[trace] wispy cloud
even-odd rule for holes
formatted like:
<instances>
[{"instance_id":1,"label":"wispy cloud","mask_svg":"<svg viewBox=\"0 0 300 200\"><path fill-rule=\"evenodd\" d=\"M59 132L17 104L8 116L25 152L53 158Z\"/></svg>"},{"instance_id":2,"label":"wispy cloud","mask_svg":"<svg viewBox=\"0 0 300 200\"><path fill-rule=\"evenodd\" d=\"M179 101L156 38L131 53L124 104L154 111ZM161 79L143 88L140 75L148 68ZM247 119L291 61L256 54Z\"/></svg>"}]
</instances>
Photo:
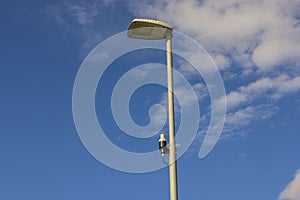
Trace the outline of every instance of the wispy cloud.
<instances>
[{"instance_id":1,"label":"wispy cloud","mask_svg":"<svg viewBox=\"0 0 300 200\"><path fill-rule=\"evenodd\" d=\"M300 76L294 77L284 74L276 77L270 78L262 78L248 84L249 85L242 86L230 92L226 95L227 109L227 113L225 126L223 132L226 136L231 135L237 135L236 132L242 128L257 122L260 122L265 120L276 114L279 109L276 104L282 97L288 94L295 93L300 91L300 87L299 80Z\"/></svg>"},{"instance_id":2,"label":"wispy cloud","mask_svg":"<svg viewBox=\"0 0 300 200\"><path fill-rule=\"evenodd\" d=\"M256 123L262 123L266 120L269 119L278 112L279 108L276 104L283 96L300 91L300 76L294 77L284 74L271 78L262 78L248 84L249 85L242 86L230 92L226 95L227 111L226 119L222 137L220 138L227 138L231 136L237 137L239 134L243 134L244 128ZM204 99L209 98L209 94L204 84L200 83L196 83L192 88L197 95L198 99L196 99L192 96L188 95L186 91L175 87L176 95L180 96L183 101L179 102L175 101L175 115L180 117L180 106L185 106L196 100L200 105ZM200 126L198 134L202 139L208 128L210 117L210 110L207 112L202 113L201 128ZM163 94L160 104L167 108L167 94ZM181 118L175 118L179 121Z\"/></svg>"},{"instance_id":3,"label":"wispy cloud","mask_svg":"<svg viewBox=\"0 0 300 200\"><path fill-rule=\"evenodd\" d=\"M281 200L299 200L300 198L300 170L299 170L295 173L294 178L285 188L281 193L278 199Z\"/></svg>"},{"instance_id":4,"label":"wispy cloud","mask_svg":"<svg viewBox=\"0 0 300 200\"><path fill-rule=\"evenodd\" d=\"M233 112L228 113L226 117L226 122L224 128L224 137L232 136L236 136L240 133L239 131L246 126L247 126L254 123L260 123L269 118L278 112L279 108L273 105L269 104L263 104L259 105L253 106L248 106L244 108L241 108Z\"/></svg>"},{"instance_id":5,"label":"wispy cloud","mask_svg":"<svg viewBox=\"0 0 300 200\"><path fill-rule=\"evenodd\" d=\"M245 86L241 86L236 90L231 92L226 96L227 104L227 108L229 111L234 109L242 105L255 103L254 102L259 99L263 99L268 102L272 102L277 101L282 97L286 95L286 94L298 92L300 89L300 76L293 77L283 74L276 77L271 78L265 77L252 82Z\"/></svg>"},{"instance_id":6,"label":"wispy cloud","mask_svg":"<svg viewBox=\"0 0 300 200\"><path fill-rule=\"evenodd\" d=\"M82 48L80 54L88 50L93 47L102 39L101 30L101 26L98 25L99 19L103 18L102 14L104 9L113 4L116 0L105 0L83 1L77 2L66 0L60 3L48 5L45 10L49 17L53 19L61 29L67 38L72 38L82 43Z\"/></svg>"}]
</instances>

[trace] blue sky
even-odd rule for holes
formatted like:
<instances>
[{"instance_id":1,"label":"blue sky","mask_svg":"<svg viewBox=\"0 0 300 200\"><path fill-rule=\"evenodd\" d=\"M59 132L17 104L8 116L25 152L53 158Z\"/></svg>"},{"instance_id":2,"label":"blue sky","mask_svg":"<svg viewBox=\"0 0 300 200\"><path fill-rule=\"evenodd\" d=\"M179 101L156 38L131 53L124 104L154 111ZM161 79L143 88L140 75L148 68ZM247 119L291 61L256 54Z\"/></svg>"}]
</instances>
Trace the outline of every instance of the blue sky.
<instances>
[{"instance_id":1,"label":"blue sky","mask_svg":"<svg viewBox=\"0 0 300 200\"><path fill-rule=\"evenodd\" d=\"M237 0L221 2L213 0L209 1L137 1L97 0L93 1L47 1L39 2L3 1L0 8L1 34L0 85L1 90L0 159L0 199L165 199L169 198L168 168L146 173L126 173L110 168L93 157L82 143L74 122L72 108L72 95L76 76L84 60L97 45L114 35L126 30L133 18L140 17L159 19L172 24L175 30L188 35L204 47L217 65L226 89L227 112L225 124L221 136L213 150L203 159L198 159L198 153L209 124L211 103L210 96L203 79L191 66L187 61L201 59L188 51L185 58L174 55L174 67L180 74L184 75L193 87L200 109L200 125L192 144L189 148L178 160L178 177L179 199L207 199L211 200L228 199L288 199L295 200L300 199L300 164L299 160L300 146L299 126L300 110L300 18L299 14L300 4L299 0L283 1L253 1L249 3ZM95 97L95 106L98 119L108 138L119 147L131 152L142 153L157 150L158 135L147 138L134 138L123 132L115 121L110 105L114 87L123 74L133 69L138 65L150 63L165 64L165 53L161 50L145 49L131 52L121 56L109 66L99 81ZM151 122L147 112L154 103L166 106L166 88L156 84L150 84L139 88L131 97L129 104L130 114L134 122L142 127ZM162 122L164 113L154 109L152 122ZM176 129L180 126L180 109L176 103ZM179 90L178 94L186 97L183 103L189 105L191 98ZM168 132L166 123L161 131ZM102 152L107 155L114 156L111 152ZM157 45L164 45L163 41L159 41ZM158 152L157 159L161 159Z\"/></svg>"}]
</instances>

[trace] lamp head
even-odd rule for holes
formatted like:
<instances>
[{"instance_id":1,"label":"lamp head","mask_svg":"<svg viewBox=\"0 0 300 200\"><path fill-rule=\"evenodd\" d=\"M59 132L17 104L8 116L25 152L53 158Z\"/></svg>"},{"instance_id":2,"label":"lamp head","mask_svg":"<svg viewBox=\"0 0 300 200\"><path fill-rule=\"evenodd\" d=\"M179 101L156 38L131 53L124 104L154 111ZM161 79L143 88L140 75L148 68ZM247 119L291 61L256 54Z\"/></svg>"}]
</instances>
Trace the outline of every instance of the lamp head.
<instances>
[{"instance_id":1,"label":"lamp head","mask_svg":"<svg viewBox=\"0 0 300 200\"><path fill-rule=\"evenodd\" d=\"M137 18L132 21L128 28L128 32L127 33L128 37L132 38L150 40L156 40L165 39L168 37L172 36L172 30L173 30L172 26L164 22L156 20L146 19L139 19Z\"/></svg>"}]
</instances>

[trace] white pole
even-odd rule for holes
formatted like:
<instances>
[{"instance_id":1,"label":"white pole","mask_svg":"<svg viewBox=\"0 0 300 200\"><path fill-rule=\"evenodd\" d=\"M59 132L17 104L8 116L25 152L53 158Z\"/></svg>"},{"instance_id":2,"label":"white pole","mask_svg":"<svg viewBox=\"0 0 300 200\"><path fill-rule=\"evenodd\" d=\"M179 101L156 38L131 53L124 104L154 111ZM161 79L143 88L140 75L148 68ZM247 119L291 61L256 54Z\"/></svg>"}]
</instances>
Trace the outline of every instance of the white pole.
<instances>
[{"instance_id":1,"label":"white pole","mask_svg":"<svg viewBox=\"0 0 300 200\"><path fill-rule=\"evenodd\" d=\"M171 38L172 36L171 35L166 38L167 63L167 68L168 90L168 108L169 130L169 139L170 143L169 160L169 164L170 186L170 200L177 200L177 177L176 156L176 147L175 143L174 124L174 107L173 86L173 82L172 61L172 42Z\"/></svg>"}]
</instances>

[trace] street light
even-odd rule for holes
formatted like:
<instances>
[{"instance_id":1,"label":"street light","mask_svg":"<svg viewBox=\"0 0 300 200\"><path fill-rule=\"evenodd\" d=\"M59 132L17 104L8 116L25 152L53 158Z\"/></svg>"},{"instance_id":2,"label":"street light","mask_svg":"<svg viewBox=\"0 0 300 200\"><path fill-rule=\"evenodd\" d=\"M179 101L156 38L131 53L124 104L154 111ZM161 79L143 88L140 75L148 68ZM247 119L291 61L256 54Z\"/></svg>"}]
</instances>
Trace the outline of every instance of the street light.
<instances>
[{"instance_id":1,"label":"street light","mask_svg":"<svg viewBox=\"0 0 300 200\"><path fill-rule=\"evenodd\" d=\"M168 108L169 130L169 141L170 141L168 153L169 153L169 162L170 184L170 200L177 200L177 178L176 155L176 150L174 128L174 108L173 85L172 62L172 40L171 42L172 34L172 30L173 30L172 26L164 22L156 20L146 19L134 19L129 26L128 29L127 35L131 38L150 40L155 40L166 39L167 68L168 90ZM160 138L165 138L162 134Z\"/></svg>"}]
</instances>

